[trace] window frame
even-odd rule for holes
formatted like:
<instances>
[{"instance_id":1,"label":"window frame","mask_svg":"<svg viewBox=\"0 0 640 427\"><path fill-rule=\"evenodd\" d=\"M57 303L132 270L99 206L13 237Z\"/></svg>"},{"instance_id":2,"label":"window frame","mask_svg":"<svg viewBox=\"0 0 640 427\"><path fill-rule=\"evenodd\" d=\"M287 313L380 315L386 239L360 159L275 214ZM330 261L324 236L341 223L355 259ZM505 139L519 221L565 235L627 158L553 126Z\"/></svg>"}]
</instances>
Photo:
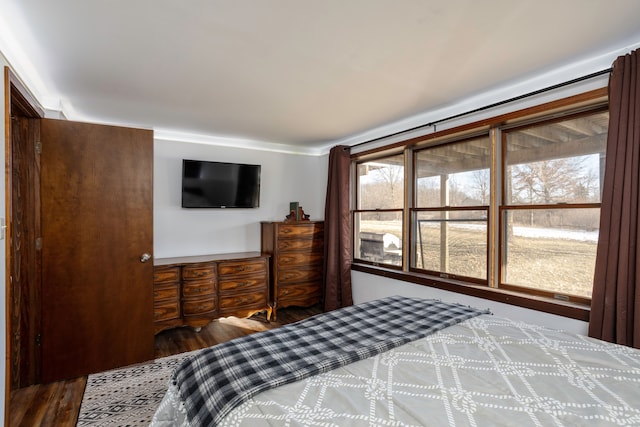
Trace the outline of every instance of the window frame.
<instances>
[{"instance_id":1,"label":"window frame","mask_svg":"<svg viewBox=\"0 0 640 427\"><path fill-rule=\"evenodd\" d=\"M601 208L601 202L589 202L573 203L569 202L549 203L527 204L507 203L507 182L506 177L508 165L506 151L507 153L508 137L509 133L514 132L534 126L543 126L600 113L608 111L608 106L594 106L590 108L582 108L575 111L570 110L564 113L549 118L534 120L502 128L500 136L501 162L501 189L498 219L498 261L497 288L538 296L586 305L590 305L592 299L583 296L566 293L561 293L543 289L528 287L504 281L504 272L506 268L504 256L506 249L505 221L506 213L521 210L568 210Z\"/></svg>"},{"instance_id":2,"label":"window frame","mask_svg":"<svg viewBox=\"0 0 640 427\"><path fill-rule=\"evenodd\" d=\"M393 150L396 155L400 149L405 153L405 192L412 197L405 196L403 246L403 265L401 269L365 262L352 257L352 271L358 271L504 303L541 311L584 321L588 321L590 298L564 298L534 289L524 288L501 283L502 237L501 233L503 212L513 207L501 204L504 193L504 157L501 132L528 124L567 118L573 115L608 111L608 94L605 87L538 105L405 140L393 142L387 145L352 154L352 163L371 158L377 154ZM412 240L415 233L414 214L424 208L415 208L414 181L413 171L414 165L413 152L423 148L465 139L488 131L492 146L491 168L499 170L491 174L491 199L488 211L489 245L487 249L488 280L486 284L474 282L465 277L441 277L425 270L412 268ZM352 193L354 207L357 201L357 191ZM587 203L578 206L591 208L595 204Z\"/></svg>"},{"instance_id":3,"label":"window frame","mask_svg":"<svg viewBox=\"0 0 640 427\"><path fill-rule=\"evenodd\" d=\"M353 193L354 201L353 205L355 208L351 210L352 238L352 260L357 263L366 264L374 266L383 266L387 268L398 270L403 270L405 263L404 248L402 251L401 264L399 265L377 261L373 261L361 258L356 255L360 246L358 234L360 233L359 228L355 225L360 223L356 219L359 214L368 213L385 213L398 212L402 218L401 234L400 238L402 242L405 242L405 220L404 215L405 207L407 202L406 165L403 163L403 206L399 208L384 208L362 209L359 205L359 191L360 187L359 182L358 166L362 164L393 157L404 154L396 150L372 157L363 158L352 162L353 166L355 184ZM405 158L404 163L407 163Z\"/></svg>"},{"instance_id":4,"label":"window frame","mask_svg":"<svg viewBox=\"0 0 640 427\"><path fill-rule=\"evenodd\" d=\"M416 267L414 256L417 257L416 251L413 249L414 239L411 243L412 249L409 255L410 260L409 271L418 273L422 273L435 276L442 278L465 281L481 285L488 286L490 270L489 266L490 262L489 257L485 258L485 265L486 277L482 279L475 277L429 269ZM414 227L419 226L415 217L419 212L452 212L475 211L486 211L486 216L487 232L486 241L487 253L489 252L490 242L490 234L489 230L490 220L490 206L460 206L456 207L448 206L443 207L419 208L410 208L412 232L411 237L417 234Z\"/></svg>"},{"instance_id":5,"label":"window frame","mask_svg":"<svg viewBox=\"0 0 640 427\"><path fill-rule=\"evenodd\" d=\"M409 207L410 229L409 241L411 250L408 256L409 261L408 265L411 272L422 273L448 279L458 280L488 286L490 282L490 263L489 250L491 242L491 215L491 199L488 205L447 205L423 207L418 206L418 193L416 184L418 179L418 156L420 152L426 152L432 149L436 149L450 145L462 144L484 138L488 138L491 151L491 137L488 129L457 137L446 138L442 141L422 146L417 146L411 150L412 167L411 182L412 203ZM484 279L475 277L416 267L417 259L417 254L414 248L414 244L420 237L415 235L419 232L419 224L416 218L419 212L461 212L464 211L486 211L486 224L487 234L486 238L487 256L485 260L485 268L486 274ZM490 177L493 166L489 158L489 167ZM490 199L492 191L490 180L489 185Z\"/></svg>"}]
</instances>

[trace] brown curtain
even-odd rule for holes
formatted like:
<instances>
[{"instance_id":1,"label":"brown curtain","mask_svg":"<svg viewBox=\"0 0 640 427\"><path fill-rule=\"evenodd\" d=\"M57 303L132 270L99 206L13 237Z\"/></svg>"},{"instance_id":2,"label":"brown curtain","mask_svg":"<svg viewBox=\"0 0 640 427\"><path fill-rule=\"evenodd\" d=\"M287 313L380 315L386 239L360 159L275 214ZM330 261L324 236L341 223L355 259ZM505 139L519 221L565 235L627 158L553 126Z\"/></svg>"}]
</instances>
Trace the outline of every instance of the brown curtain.
<instances>
[{"instance_id":1,"label":"brown curtain","mask_svg":"<svg viewBox=\"0 0 640 427\"><path fill-rule=\"evenodd\" d=\"M640 141L640 97L639 50L615 59L609 83L609 110L610 116L603 187L599 240L597 250L589 329L590 336L614 343L640 348L640 294L638 265L640 261L638 250L639 239L638 230L639 163Z\"/></svg>"},{"instance_id":2,"label":"brown curtain","mask_svg":"<svg viewBox=\"0 0 640 427\"><path fill-rule=\"evenodd\" d=\"M324 310L328 311L353 304L351 282L351 252L350 197L350 148L343 146L336 146L331 149L329 156L327 191L326 197L324 223L325 228L324 235L324 289L323 293L324 305Z\"/></svg>"}]
</instances>

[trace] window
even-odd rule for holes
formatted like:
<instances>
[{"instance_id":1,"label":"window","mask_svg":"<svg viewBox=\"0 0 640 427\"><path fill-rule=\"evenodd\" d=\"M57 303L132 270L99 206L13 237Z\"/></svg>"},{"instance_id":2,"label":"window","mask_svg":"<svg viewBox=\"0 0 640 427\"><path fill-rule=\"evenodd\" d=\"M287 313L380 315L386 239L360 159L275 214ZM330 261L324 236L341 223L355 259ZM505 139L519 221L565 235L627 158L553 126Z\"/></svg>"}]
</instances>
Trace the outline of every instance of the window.
<instances>
[{"instance_id":1,"label":"window","mask_svg":"<svg viewBox=\"0 0 640 427\"><path fill-rule=\"evenodd\" d=\"M558 295L573 295L586 298L591 297L598 234L602 181L604 170L608 112L601 112L508 130L503 133L505 180L504 204L501 210L502 236L501 283L545 291Z\"/></svg>"},{"instance_id":2,"label":"window","mask_svg":"<svg viewBox=\"0 0 640 427\"><path fill-rule=\"evenodd\" d=\"M518 303L537 308L541 305L539 296L545 297L544 304L552 304L556 313L582 318L587 313L559 301L567 301L588 304L591 294L598 236L602 184L609 116L606 106L606 88L583 97L575 96L576 108L571 111L567 100L547 104L550 112L546 118L538 107L483 121L475 131L470 125L446 131L409 140L401 153L373 158L375 151L356 161L356 184L354 217L354 266L373 264L401 270L388 273L370 270L414 282L484 297L494 296L495 301L512 301L516 291ZM591 106L585 106L585 99L590 100ZM478 286L464 288L465 284Z\"/></svg>"},{"instance_id":3,"label":"window","mask_svg":"<svg viewBox=\"0 0 640 427\"><path fill-rule=\"evenodd\" d=\"M441 277L462 277L487 283L488 214L490 199L490 182L491 144L488 135L420 150L414 153L415 207L412 211L412 222L414 226L412 245L412 267L437 274Z\"/></svg>"},{"instance_id":4,"label":"window","mask_svg":"<svg viewBox=\"0 0 640 427\"><path fill-rule=\"evenodd\" d=\"M402 266L402 256L403 216L405 188L404 183L404 155L400 154L360 163L356 165L357 184L357 208L354 213L355 251L354 258L377 264L387 264L391 266Z\"/></svg>"}]
</instances>

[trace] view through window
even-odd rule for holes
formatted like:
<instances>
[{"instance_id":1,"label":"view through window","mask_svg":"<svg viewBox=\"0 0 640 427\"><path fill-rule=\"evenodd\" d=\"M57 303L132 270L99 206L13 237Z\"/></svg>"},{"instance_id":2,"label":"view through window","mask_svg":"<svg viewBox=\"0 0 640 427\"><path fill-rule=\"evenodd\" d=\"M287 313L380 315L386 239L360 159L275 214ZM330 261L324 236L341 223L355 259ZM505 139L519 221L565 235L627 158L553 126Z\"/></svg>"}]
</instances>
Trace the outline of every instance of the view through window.
<instances>
[{"instance_id":1,"label":"view through window","mask_svg":"<svg viewBox=\"0 0 640 427\"><path fill-rule=\"evenodd\" d=\"M414 153L415 175L416 207L413 211L414 237L412 263L413 267L437 273L445 277L465 277L487 281L488 212L490 199L490 180L491 144L488 135L478 138L427 148Z\"/></svg>"},{"instance_id":2,"label":"view through window","mask_svg":"<svg viewBox=\"0 0 640 427\"><path fill-rule=\"evenodd\" d=\"M402 266L402 241L404 198L405 191L404 184L404 156L400 154L357 164L357 209L354 217L355 243L356 250L354 257L366 261L378 264L388 264L392 266Z\"/></svg>"},{"instance_id":3,"label":"view through window","mask_svg":"<svg viewBox=\"0 0 640 427\"><path fill-rule=\"evenodd\" d=\"M505 200L501 218L503 242L502 261L502 282L562 294L569 294L590 298L592 285L598 236L602 181L604 172L606 140L608 125L608 111L506 131L503 135L505 150Z\"/></svg>"},{"instance_id":4,"label":"view through window","mask_svg":"<svg viewBox=\"0 0 640 427\"><path fill-rule=\"evenodd\" d=\"M484 134L463 139L440 140L435 144L417 147L405 147L403 152L370 160L356 162L356 208L354 212L354 261L411 270L434 276L564 299L588 300L591 296L597 241L609 111L599 109L548 119L542 118L517 127L493 127ZM405 161L411 162L412 179L405 183ZM411 220L408 235L403 237L405 211ZM410 200L405 200L405 194L413 195ZM403 267L403 258L411 262ZM492 212L497 218L490 222Z\"/></svg>"}]
</instances>

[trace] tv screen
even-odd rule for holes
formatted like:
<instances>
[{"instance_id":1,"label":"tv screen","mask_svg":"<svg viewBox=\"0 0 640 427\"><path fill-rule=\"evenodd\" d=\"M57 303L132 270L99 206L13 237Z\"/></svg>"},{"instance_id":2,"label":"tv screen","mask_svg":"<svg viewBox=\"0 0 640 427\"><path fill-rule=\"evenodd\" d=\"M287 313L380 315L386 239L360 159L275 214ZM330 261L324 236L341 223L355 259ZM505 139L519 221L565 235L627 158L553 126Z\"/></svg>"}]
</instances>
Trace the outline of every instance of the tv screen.
<instances>
[{"instance_id":1,"label":"tv screen","mask_svg":"<svg viewBox=\"0 0 640 427\"><path fill-rule=\"evenodd\" d=\"M182 175L182 208L254 208L259 207L261 165L257 165L189 160L184 159Z\"/></svg>"}]
</instances>

